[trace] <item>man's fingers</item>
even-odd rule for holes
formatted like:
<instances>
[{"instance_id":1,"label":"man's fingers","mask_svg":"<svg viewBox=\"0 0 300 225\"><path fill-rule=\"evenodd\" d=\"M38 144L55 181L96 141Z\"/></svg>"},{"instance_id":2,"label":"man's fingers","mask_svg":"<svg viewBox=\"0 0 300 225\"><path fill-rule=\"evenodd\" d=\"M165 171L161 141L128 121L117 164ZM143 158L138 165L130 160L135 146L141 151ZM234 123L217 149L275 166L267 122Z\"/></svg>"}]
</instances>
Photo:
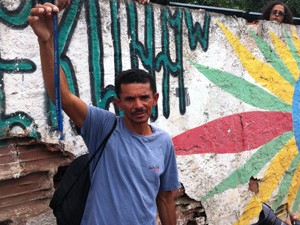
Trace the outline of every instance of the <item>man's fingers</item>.
<instances>
[{"instance_id":1,"label":"man's fingers","mask_svg":"<svg viewBox=\"0 0 300 225\"><path fill-rule=\"evenodd\" d=\"M48 7L52 8L53 12L58 12L59 10L57 6L51 3L47 2L42 5L44 7Z\"/></svg>"},{"instance_id":2,"label":"man's fingers","mask_svg":"<svg viewBox=\"0 0 300 225\"><path fill-rule=\"evenodd\" d=\"M31 24L39 20L39 17L35 16L31 16L33 15L29 16L28 15L27 21Z\"/></svg>"},{"instance_id":3,"label":"man's fingers","mask_svg":"<svg viewBox=\"0 0 300 225\"><path fill-rule=\"evenodd\" d=\"M30 15L34 16L35 15L45 14L55 12L59 12L59 8L58 7L54 5L49 3L45 3L44 5L39 5L41 4L36 5L35 7L30 10Z\"/></svg>"}]
</instances>

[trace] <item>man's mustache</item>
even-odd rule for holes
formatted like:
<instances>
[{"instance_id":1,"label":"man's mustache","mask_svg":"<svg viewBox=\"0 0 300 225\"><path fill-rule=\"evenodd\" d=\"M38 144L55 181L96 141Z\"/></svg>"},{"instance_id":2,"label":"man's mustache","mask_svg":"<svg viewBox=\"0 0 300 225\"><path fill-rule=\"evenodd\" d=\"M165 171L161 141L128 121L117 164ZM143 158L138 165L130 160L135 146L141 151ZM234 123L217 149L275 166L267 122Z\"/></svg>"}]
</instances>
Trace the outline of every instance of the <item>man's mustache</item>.
<instances>
[{"instance_id":1,"label":"man's mustache","mask_svg":"<svg viewBox=\"0 0 300 225\"><path fill-rule=\"evenodd\" d=\"M133 114L140 113L145 113L143 112L147 111L142 108L138 109L135 109L133 112Z\"/></svg>"}]
</instances>

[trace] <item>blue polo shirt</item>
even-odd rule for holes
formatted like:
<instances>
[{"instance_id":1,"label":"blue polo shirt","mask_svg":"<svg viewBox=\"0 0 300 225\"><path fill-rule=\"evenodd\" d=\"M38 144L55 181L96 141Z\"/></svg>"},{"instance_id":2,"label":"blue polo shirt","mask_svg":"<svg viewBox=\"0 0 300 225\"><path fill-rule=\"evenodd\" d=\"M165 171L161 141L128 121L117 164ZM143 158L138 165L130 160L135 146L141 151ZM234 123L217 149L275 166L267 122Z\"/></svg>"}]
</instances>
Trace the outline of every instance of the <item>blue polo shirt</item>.
<instances>
[{"instance_id":1,"label":"blue polo shirt","mask_svg":"<svg viewBox=\"0 0 300 225\"><path fill-rule=\"evenodd\" d=\"M180 187L178 176L176 160L174 149L170 136L163 130L153 127L153 134L149 136L142 136L132 132L126 128L123 117L117 117L117 126L107 143L106 147L98 164L91 176L91 186L86 206L81 225L156 225L156 196L159 191L165 191L174 190ZM101 143L113 125L115 116L110 112L94 107L88 105L88 112L81 129L81 134L88 148L90 153L93 153ZM91 164L91 169L94 165L95 164Z\"/></svg>"}]
</instances>

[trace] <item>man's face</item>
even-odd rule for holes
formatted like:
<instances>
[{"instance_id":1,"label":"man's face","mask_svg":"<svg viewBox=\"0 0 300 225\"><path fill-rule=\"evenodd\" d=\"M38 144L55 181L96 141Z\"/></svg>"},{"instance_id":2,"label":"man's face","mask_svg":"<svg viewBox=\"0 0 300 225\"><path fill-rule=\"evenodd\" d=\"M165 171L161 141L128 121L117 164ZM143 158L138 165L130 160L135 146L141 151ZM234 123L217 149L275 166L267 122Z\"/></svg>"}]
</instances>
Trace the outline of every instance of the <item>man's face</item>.
<instances>
[{"instance_id":1,"label":"man's face","mask_svg":"<svg viewBox=\"0 0 300 225\"><path fill-rule=\"evenodd\" d=\"M280 5L275 5L272 9L272 10L270 14L269 20L272 21L277 21L278 23L282 23L284 19L285 15L285 11L284 6Z\"/></svg>"},{"instance_id":2,"label":"man's face","mask_svg":"<svg viewBox=\"0 0 300 225\"><path fill-rule=\"evenodd\" d=\"M150 87L150 82L146 83L139 83L121 84L120 98L115 99L115 102L119 108L124 111L124 116L125 122L127 126L133 125L133 126L141 124L148 123L148 120L151 115L152 111L152 107L157 104L158 97L158 93L153 93Z\"/></svg>"}]
</instances>

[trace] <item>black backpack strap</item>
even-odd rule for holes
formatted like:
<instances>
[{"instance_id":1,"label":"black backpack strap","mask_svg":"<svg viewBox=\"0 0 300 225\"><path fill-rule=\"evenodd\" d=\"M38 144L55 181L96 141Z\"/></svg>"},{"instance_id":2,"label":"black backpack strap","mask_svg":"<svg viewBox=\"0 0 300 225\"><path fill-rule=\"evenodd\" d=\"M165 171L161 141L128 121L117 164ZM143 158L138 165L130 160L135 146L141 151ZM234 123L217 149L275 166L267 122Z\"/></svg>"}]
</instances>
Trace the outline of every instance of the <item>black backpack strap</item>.
<instances>
[{"instance_id":1,"label":"black backpack strap","mask_svg":"<svg viewBox=\"0 0 300 225\"><path fill-rule=\"evenodd\" d=\"M64 196L59 203L60 204L64 199L79 179L82 174L87 170L89 170L89 165L95 157L100 150L101 150L100 154L98 158L94 168L93 167L93 172L96 167L100 159L106 144L114 130L115 130L117 124L117 120L116 116L114 116L115 120L113 125L111 129L104 139L95 152L88 160L85 160L83 162L83 167L81 171L77 177L75 178L73 182L67 189L64 193ZM86 159L88 158L88 154L87 154L83 156L86 156ZM87 173L90 174L92 173Z\"/></svg>"},{"instance_id":2,"label":"black backpack strap","mask_svg":"<svg viewBox=\"0 0 300 225\"><path fill-rule=\"evenodd\" d=\"M75 159L74 160L69 166L69 167L66 171L64 176L54 194L51 200L50 205L50 207L54 210L60 210L56 208L60 205L61 205L64 200L76 183L81 180L82 181L81 176L88 176L91 174L89 170L90 170L89 165L99 151L101 150L100 155L96 164L96 166L103 152L103 150L106 144L114 130L117 124L117 119L115 116L115 120L113 126L93 155L89 159L88 154L86 154L82 155ZM67 173L70 177L65 177ZM89 176L87 179L90 180Z\"/></svg>"},{"instance_id":3,"label":"black backpack strap","mask_svg":"<svg viewBox=\"0 0 300 225\"><path fill-rule=\"evenodd\" d=\"M96 155L98 155L97 158L98 156L96 163L95 163L93 168L91 172L91 173L94 172L95 168L96 168L99 161L102 155L107 142L109 139L111 135L115 129L117 124L117 120L116 116L114 116L115 118L114 123L111 129L104 139L95 152L90 158L88 162L88 166L96 157Z\"/></svg>"}]
</instances>

